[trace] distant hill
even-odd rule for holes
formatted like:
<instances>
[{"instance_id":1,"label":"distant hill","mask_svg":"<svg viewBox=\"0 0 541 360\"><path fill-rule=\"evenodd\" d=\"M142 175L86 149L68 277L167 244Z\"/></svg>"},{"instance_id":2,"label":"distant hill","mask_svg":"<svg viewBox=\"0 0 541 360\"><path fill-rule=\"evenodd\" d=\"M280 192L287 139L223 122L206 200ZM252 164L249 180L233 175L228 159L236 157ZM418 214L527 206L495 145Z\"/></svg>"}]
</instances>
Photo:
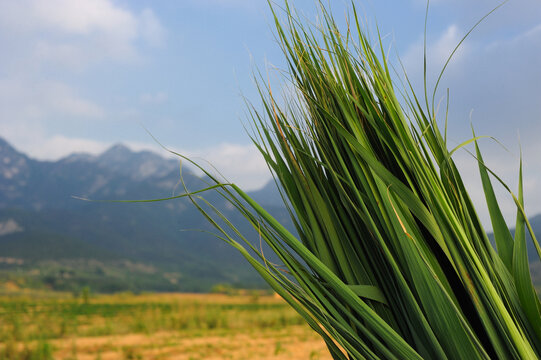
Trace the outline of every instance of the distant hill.
<instances>
[{"instance_id":1,"label":"distant hill","mask_svg":"<svg viewBox=\"0 0 541 360\"><path fill-rule=\"evenodd\" d=\"M529 260L532 262L539 261L539 257L532 241L529 233L526 228L527 238L527 247ZM541 214L533 217L529 219L531 225L535 235L539 242L541 239ZM515 230L512 230L513 235Z\"/></svg>"},{"instance_id":2,"label":"distant hill","mask_svg":"<svg viewBox=\"0 0 541 360\"><path fill-rule=\"evenodd\" d=\"M114 146L100 155L74 154L55 162L36 161L17 151L0 138L0 279L12 276L14 270L26 274L33 274L34 282L69 291L91 283L96 291L110 291L129 290L206 291L219 282L246 287L262 287L264 283L237 252L213 236L195 230L213 230L192 204L186 199L158 203L132 204L86 202L71 197L75 195L96 199L151 199L171 196L179 180L179 162L165 158L148 151L134 152L122 145ZM272 183L254 194L262 204L283 221L288 221L288 214L276 199L278 192ZM216 193L209 192L204 196L229 217L246 233L252 231L254 240L258 242L257 236L246 222ZM206 187L205 181L183 168L183 177L189 189L194 190Z\"/></svg>"}]
</instances>

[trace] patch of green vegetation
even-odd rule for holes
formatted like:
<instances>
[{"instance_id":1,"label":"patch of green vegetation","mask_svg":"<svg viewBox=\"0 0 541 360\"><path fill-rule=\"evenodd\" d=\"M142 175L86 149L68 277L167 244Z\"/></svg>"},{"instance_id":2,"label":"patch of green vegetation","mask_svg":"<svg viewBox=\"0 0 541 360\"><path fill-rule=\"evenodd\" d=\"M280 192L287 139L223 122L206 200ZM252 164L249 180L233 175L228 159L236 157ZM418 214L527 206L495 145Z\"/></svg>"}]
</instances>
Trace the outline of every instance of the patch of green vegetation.
<instances>
[{"instance_id":1,"label":"patch of green vegetation","mask_svg":"<svg viewBox=\"0 0 541 360\"><path fill-rule=\"evenodd\" d=\"M0 343L19 342L28 342L77 336L99 336L115 334L141 333L148 334L160 331L183 331L208 333L210 331L221 333L238 329L256 329L281 328L291 325L302 324L302 318L298 315L283 302L264 295L258 303L252 302L249 295L232 297L219 297L217 301L211 302L188 298L168 297L168 295L136 295L125 293L111 296L89 294L88 299L67 297L63 294L53 297L38 297L24 296L0 298ZM202 294L200 299L206 299Z\"/></svg>"}]
</instances>

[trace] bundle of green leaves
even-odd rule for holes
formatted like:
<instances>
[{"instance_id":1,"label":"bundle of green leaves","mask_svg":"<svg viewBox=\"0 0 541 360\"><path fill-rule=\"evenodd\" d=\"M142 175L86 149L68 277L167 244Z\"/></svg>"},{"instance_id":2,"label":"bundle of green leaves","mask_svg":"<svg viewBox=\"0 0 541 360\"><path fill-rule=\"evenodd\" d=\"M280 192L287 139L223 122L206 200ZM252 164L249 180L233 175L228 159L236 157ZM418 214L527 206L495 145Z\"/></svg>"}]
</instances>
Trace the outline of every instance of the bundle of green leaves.
<instances>
[{"instance_id":1,"label":"bundle of green leaves","mask_svg":"<svg viewBox=\"0 0 541 360\"><path fill-rule=\"evenodd\" d=\"M219 231L218 236L239 250L276 292L301 314L312 328L322 336L335 359L535 359L541 356L541 326L540 303L531 281L526 250L526 228L530 232L540 257L541 251L523 211L522 184L516 197L510 192L517 206L516 232L513 237L505 223L493 190L490 178L501 181L485 166L475 137L460 146L474 144L497 247L492 248L452 157L454 150L448 150L446 133L439 130L433 103L419 100L408 82L401 90L406 96L398 98L382 45L372 46L353 7L347 30L341 33L331 14L322 6L319 26L306 25L286 3L283 19L273 10L277 37L288 63L287 77L294 89L288 101L278 104L269 85L263 80L258 82L264 110L249 106L255 126L252 136L279 184L299 235L291 233L234 184L224 183L207 173L215 183L208 188L219 192L245 216L280 260L280 265L272 263L217 209L200 197L201 191L186 194Z\"/></svg>"}]
</instances>

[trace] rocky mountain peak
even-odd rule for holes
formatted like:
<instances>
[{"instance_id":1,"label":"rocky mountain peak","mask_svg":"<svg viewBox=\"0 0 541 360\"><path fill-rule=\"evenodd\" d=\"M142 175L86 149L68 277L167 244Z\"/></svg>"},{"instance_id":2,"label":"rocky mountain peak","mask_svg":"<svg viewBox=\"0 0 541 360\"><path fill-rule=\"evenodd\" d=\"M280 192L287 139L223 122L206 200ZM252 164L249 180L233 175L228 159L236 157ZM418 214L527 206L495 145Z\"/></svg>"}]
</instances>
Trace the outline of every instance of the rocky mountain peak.
<instances>
[{"instance_id":1,"label":"rocky mountain peak","mask_svg":"<svg viewBox=\"0 0 541 360\"><path fill-rule=\"evenodd\" d=\"M110 148L97 158L97 162L100 166L129 177L134 180L142 180L151 177L161 177L167 175L173 171L179 165L174 161L163 157L150 151L133 151L123 144L117 144Z\"/></svg>"},{"instance_id":2,"label":"rocky mountain peak","mask_svg":"<svg viewBox=\"0 0 541 360\"><path fill-rule=\"evenodd\" d=\"M134 153L128 147L123 144L116 144L107 150L98 157L99 162L105 162L109 161L116 162L120 162L128 160Z\"/></svg>"},{"instance_id":3,"label":"rocky mountain peak","mask_svg":"<svg viewBox=\"0 0 541 360\"><path fill-rule=\"evenodd\" d=\"M21 153L19 152L13 147L7 141L2 138L0 138L0 157L26 157Z\"/></svg>"},{"instance_id":4,"label":"rocky mountain peak","mask_svg":"<svg viewBox=\"0 0 541 360\"><path fill-rule=\"evenodd\" d=\"M28 158L24 155L11 146L8 142L1 138L0 139L0 179L3 179L9 182L18 181L25 178L28 172Z\"/></svg>"}]
</instances>

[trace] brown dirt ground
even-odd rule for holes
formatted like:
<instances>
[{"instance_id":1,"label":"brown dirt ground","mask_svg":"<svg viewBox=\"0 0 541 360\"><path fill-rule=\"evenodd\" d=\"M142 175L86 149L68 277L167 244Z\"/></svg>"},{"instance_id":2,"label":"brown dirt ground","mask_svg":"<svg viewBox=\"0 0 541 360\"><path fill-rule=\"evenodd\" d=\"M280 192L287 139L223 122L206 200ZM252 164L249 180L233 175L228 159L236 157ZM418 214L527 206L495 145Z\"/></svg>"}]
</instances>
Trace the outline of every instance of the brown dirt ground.
<instances>
[{"instance_id":1,"label":"brown dirt ground","mask_svg":"<svg viewBox=\"0 0 541 360\"><path fill-rule=\"evenodd\" d=\"M217 360L221 359L238 360L244 359L265 360L294 360L298 359L321 360L331 359L323 341L306 326L290 326L282 330L266 330L249 333L235 333L201 336L177 332L161 332L149 335L139 334L132 334L55 340L51 342L56 350L54 355L55 359L104 360L148 359L153 360Z\"/></svg>"}]
</instances>

